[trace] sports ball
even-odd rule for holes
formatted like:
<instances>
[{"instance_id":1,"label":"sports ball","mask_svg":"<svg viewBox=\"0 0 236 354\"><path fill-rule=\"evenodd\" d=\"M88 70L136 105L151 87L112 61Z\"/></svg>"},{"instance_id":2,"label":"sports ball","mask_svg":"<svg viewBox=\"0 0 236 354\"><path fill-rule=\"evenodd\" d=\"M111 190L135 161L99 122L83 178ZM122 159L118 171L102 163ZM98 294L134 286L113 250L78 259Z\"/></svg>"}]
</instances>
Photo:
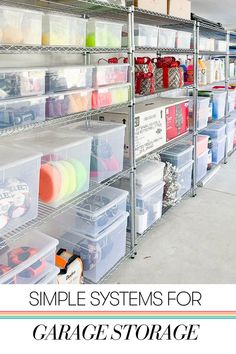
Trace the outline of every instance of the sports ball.
<instances>
[{"instance_id":1,"label":"sports ball","mask_svg":"<svg viewBox=\"0 0 236 354\"><path fill-rule=\"evenodd\" d=\"M11 195L12 195L13 201L10 213L11 218L15 219L20 217L24 215L28 210L30 206L30 193L29 186L23 181L17 180L19 179L13 178L15 179L11 179L7 180L6 184L6 188L10 191Z\"/></svg>"},{"instance_id":2,"label":"sports ball","mask_svg":"<svg viewBox=\"0 0 236 354\"><path fill-rule=\"evenodd\" d=\"M12 195L9 190L8 190L5 188L1 188L0 191L0 230L4 228L8 223L9 219L9 211L13 204L13 199Z\"/></svg>"}]
</instances>

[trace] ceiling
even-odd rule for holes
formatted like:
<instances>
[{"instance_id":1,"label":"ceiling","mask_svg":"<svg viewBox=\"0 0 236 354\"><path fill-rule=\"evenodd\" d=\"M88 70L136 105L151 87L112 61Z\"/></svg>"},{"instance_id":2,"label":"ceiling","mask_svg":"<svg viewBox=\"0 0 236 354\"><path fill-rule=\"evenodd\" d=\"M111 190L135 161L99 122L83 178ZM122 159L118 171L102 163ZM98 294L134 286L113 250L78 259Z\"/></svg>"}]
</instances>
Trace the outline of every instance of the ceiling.
<instances>
[{"instance_id":1,"label":"ceiling","mask_svg":"<svg viewBox=\"0 0 236 354\"><path fill-rule=\"evenodd\" d=\"M220 22L226 27L232 29L236 29L236 0L192 0L192 12L196 13L196 14L206 18L213 21Z\"/></svg>"}]
</instances>

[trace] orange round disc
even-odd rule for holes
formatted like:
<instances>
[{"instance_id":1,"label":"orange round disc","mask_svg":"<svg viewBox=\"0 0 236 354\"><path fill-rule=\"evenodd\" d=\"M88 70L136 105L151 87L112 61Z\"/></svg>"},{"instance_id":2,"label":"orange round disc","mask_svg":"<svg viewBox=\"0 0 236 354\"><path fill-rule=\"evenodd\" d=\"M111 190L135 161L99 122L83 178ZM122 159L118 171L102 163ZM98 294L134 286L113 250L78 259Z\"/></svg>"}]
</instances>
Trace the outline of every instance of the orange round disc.
<instances>
[{"instance_id":1,"label":"orange round disc","mask_svg":"<svg viewBox=\"0 0 236 354\"><path fill-rule=\"evenodd\" d=\"M40 173L40 179L39 196L40 200L45 203L50 203L54 202L57 198L60 191L61 185L61 177L60 173L57 168L49 164L45 164L41 166Z\"/></svg>"}]
</instances>

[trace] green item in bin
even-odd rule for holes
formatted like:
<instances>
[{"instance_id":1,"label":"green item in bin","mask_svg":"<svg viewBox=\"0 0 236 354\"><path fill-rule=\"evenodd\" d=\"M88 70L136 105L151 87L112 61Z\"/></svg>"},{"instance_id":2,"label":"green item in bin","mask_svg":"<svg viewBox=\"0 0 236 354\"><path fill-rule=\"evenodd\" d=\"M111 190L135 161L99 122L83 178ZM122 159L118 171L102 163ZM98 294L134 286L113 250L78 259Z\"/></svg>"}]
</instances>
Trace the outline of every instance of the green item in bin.
<instances>
[{"instance_id":1,"label":"green item in bin","mask_svg":"<svg viewBox=\"0 0 236 354\"><path fill-rule=\"evenodd\" d=\"M73 159L68 161L73 165L73 166L75 170L76 174L77 182L77 191L78 191L82 190L86 183L88 179L88 172L85 167L80 161Z\"/></svg>"}]
</instances>

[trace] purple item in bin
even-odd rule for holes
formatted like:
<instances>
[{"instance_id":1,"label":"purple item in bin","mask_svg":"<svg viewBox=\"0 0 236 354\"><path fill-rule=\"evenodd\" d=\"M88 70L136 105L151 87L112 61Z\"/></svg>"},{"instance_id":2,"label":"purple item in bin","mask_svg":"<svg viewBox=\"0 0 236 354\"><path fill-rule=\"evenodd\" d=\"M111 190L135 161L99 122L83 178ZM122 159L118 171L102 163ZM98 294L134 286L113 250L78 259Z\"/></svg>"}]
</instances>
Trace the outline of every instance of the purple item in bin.
<instances>
[{"instance_id":1,"label":"purple item in bin","mask_svg":"<svg viewBox=\"0 0 236 354\"><path fill-rule=\"evenodd\" d=\"M48 98L46 104L46 116L47 118L51 118L60 117L68 114L69 108L69 101L68 97L65 96L63 99L53 98Z\"/></svg>"}]
</instances>

